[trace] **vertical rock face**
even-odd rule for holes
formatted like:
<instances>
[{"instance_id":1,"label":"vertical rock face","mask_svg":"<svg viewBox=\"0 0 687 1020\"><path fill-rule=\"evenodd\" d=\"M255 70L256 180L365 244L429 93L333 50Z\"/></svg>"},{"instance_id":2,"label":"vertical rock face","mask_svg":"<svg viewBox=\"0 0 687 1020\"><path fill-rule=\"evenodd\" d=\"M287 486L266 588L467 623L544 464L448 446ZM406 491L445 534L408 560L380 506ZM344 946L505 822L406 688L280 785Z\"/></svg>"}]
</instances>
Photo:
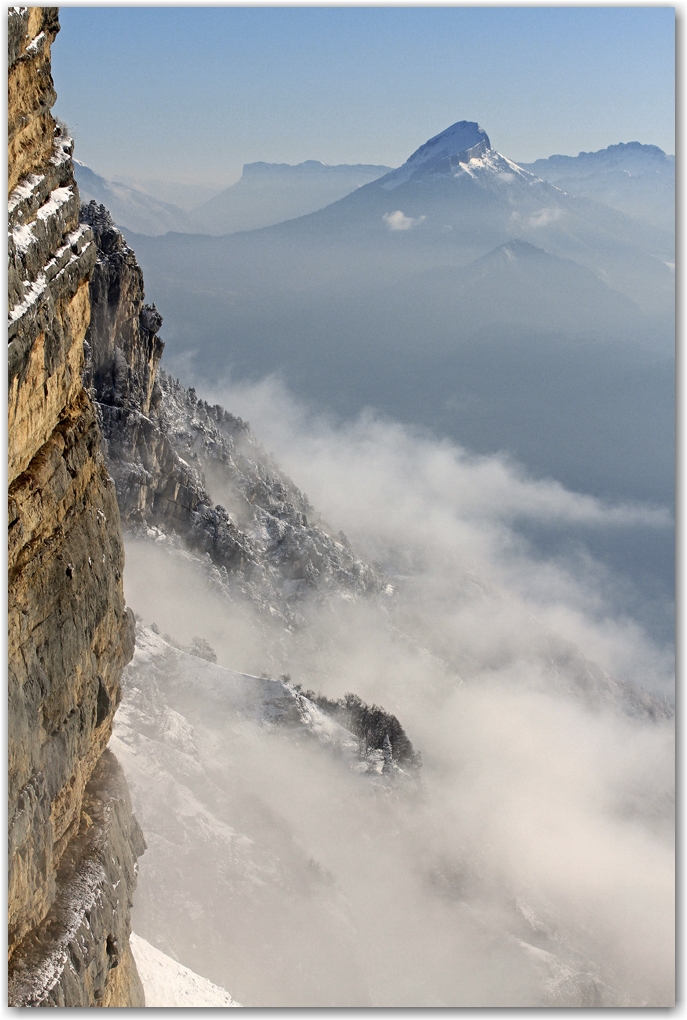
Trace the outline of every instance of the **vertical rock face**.
<instances>
[{"instance_id":1,"label":"vertical rock face","mask_svg":"<svg viewBox=\"0 0 687 1020\"><path fill-rule=\"evenodd\" d=\"M82 382L84 337L90 321L89 277L96 259L92 231L78 221L79 200L71 162L72 142L49 113L55 97L50 68L50 46L59 28L56 8L12 8L9 12L9 233L8 466L9 500L9 715L8 719L9 919L9 999L11 1005L143 1006L143 993L128 946L130 901L135 884L136 857L145 847L117 761L106 749L120 695L120 675L133 653L133 620L123 601L123 546L114 487L103 462L96 414Z\"/></svg>"},{"instance_id":2,"label":"vertical rock face","mask_svg":"<svg viewBox=\"0 0 687 1020\"><path fill-rule=\"evenodd\" d=\"M86 339L87 361L85 379L86 385L92 386L100 403L110 406L137 410L146 415L159 403L160 391L156 383L156 374L164 346L157 334L163 320L155 307L144 304L143 274L134 254L104 206L92 201L82 210L81 221L92 228L97 250L96 264L91 276L91 319Z\"/></svg>"}]
</instances>

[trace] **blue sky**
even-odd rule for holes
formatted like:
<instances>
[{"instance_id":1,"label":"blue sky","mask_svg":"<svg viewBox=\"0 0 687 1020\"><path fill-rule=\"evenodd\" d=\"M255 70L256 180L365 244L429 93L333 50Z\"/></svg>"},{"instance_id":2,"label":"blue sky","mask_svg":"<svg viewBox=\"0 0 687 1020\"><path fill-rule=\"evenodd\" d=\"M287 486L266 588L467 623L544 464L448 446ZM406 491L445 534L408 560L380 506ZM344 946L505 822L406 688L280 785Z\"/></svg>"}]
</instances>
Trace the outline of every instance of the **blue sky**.
<instances>
[{"instance_id":1,"label":"blue sky","mask_svg":"<svg viewBox=\"0 0 687 1020\"><path fill-rule=\"evenodd\" d=\"M634 139L674 152L674 8L518 7L74 7L60 7L61 31L53 47L53 74L58 94L56 114L67 121L76 139L76 156L107 177L135 176L224 186L237 179L243 163L258 160L295 163L307 159L399 165L428 138L460 119L477 120L487 131L494 146L511 158L528 161L557 152L572 154Z\"/></svg>"}]
</instances>

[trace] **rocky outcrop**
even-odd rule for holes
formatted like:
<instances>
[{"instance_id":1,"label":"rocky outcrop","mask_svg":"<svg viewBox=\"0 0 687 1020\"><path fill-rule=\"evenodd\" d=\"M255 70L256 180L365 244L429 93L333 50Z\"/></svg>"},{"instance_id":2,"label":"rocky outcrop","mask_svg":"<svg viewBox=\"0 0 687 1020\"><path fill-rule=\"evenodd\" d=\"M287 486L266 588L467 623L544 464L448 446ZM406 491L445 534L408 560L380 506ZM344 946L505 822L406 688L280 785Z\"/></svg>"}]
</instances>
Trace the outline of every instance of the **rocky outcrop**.
<instances>
[{"instance_id":1,"label":"rocky outcrop","mask_svg":"<svg viewBox=\"0 0 687 1020\"><path fill-rule=\"evenodd\" d=\"M193 551L208 555L214 564L248 586L244 591L274 610L275 604L292 623L288 601L298 602L298 595L330 590L369 593L385 586L375 570L358 558L343 535L333 536L305 497L257 443L247 424L218 405L211 405L158 369L163 344L156 334L163 321L155 306L145 305L142 273L134 255L105 208L93 202L81 208L81 222L92 228L98 251L91 282L92 319L86 337L85 379L98 409L108 466L115 481L120 512L125 523L135 531L156 528L183 541ZM221 490L222 504L213 499L211 489ZM288 586L289 601L277 596Z\"/></svg>"},{"instance_id":2,"label":"rocky outcrop","mask_svg":"<svg viewBox=\"0 0 687 1020\"><path fill-rule=\"evenodd\" d=\"M86 359L85 384L92 387L100 403L114 407L136 410L147 416L159 403L160 391L155 386L156 374L164 346L157 334L163 321L155 307L144 304L143 275L135 256L104 206L92 201L81 212L81 221L91 227L97 247L97 261L91 277L91 320L86 339Z\"/></svg>"},{"instance_id":3,"label":"rocky outcrop","mask_svg":"<svg viewBox=\"0 0 687 1020\"><path fill-rule=\"evenodd\" d=\"M73 175L71 140L49 114L55 97L50 70L50 44L59 28L56 8L11 8L9 14L9 368L8 372L9 678L8 756L10 1005L143 1005L142 991L128 947L129 903L135 884L135 860L143 845L116 762L105 751L120 696L120 674L133 653L133 619L124 602L122 585L123 549L115 489L104 464L95 410L82 384L83 343L90 318L89 276L97 258L92 231L78 222L79 198Z\"/></svg>"},{"instance_id":4,"label":"rocky outcrop","mask_svg":"<svg viewBox=\"0 0 687 1020\"><path fill-rule=\"evenodd\" d=\"M52 132L54 125L50 111L56 99L50 68L50 46L59 29L57 7L15 7L9 9L8 32L8 188L10 193L21 179L49 160L52 155Z\"/></svg>"}]
</instances>

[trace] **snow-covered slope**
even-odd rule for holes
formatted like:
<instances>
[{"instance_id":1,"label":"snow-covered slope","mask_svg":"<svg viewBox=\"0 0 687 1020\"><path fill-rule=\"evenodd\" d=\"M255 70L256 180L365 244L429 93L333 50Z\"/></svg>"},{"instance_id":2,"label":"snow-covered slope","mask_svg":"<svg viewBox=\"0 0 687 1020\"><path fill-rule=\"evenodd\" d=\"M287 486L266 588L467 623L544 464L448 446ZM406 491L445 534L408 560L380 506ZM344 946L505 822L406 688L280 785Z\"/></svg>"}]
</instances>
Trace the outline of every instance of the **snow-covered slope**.
<instances>
[{"instance_id":1,"label":"snow-covered slope","mask_svg":"<svg viewBox=\"0 0 687 1020\"><path fill-rule=\"evenodd\" d=\"M607 920L572 910L556 885L547 887L511 871L510 856L522 852L509 845L523 824L509 812L528 791L528 775L489 776L504 720L514 710L519 739L529 746L539 725L552 725L560 741L561 709L574 745L611 735L610 754L619 736L593 713L563 707L576 664L559 659L560 694L525 695L529 721L505 689L495 700L485 691L464 689L465 724L442 734L439 714L433 724L437 747L425 747L433 764L425 785L386 768L383 753L361 757L357 740L322 713L288 681L242 675L177 649L152 630L138 626L136 655L128 668L111 746L123 766L148 847L141 860L132 923L141 937L232 994L245 1006L567 1005L638 1004L661 998L644 967L629 984L619 973L617 953L604 958ZM665 809L644 804L635 780L633 800L625 801L627 775L614 774L612 799L641 826L646 812L660 837ZM659 727L641 737L641 722L617 719L622 733L642 739L651 759L653 743L669 733ZM438 690L416 688L412 694L431 718ZM599 836L609 853L615 839L613 827ZM605 806L588 807L600 825ZM579 812L581 806L566 802L559 810ZM585 748L578 766L587 769ZM569 846L564 859L577 859Z\"/></svg>"},{"instance_id":2,"label":"snow-covered slope","mask_svg":"<svg viewBox=\"0 0 687 1020\"><path fill-rule=\"evenodd\" d=\"M399 798L417 795L417 782L380 752L363 753L356 738L285 681L242 675L178 650L152 631L138 626L136 654L124 677L124 695L111 745L125 769L137 817L145 830L148 848L141 862L133 925L142 936L195 971L234 991L244 1005L365 1005L359 973L348 989L338 969L355 958L354 918L328 866L319 859L326 845L302 815L326 798L357 796L365 813L387 812Z\"/></svg>"},{"instance_id":3,"label":"snow-covered slope","mask_svg":"<svg viewBox=\"0 0 687 1020\"><path fill-rule=\"evenodd\" d=\"M133 932L130 937L130 944L145 993L146 1007L169 1007L186 1008L209 1007L239 1007L226 990L212 983L158 950Z\"/></svg>"}]
</instances>

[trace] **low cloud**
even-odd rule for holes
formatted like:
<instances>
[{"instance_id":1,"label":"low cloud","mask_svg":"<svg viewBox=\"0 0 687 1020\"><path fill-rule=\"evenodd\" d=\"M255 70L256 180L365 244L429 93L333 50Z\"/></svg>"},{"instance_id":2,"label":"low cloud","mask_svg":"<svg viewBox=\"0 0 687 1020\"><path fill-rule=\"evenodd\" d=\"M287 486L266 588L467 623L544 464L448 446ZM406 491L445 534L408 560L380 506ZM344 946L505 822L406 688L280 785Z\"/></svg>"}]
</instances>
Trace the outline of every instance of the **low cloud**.
<instances>
[{"instance_id":1,"label":"low cloud","mask_svg":"<svg viewBox=\"0 0 687 1020\"><path fill-rule=\"evenodd\" d=\"M655 643L638 623L627 616L623 600L626 584L584 550L583 534L628 529L665 530L674 526L668 509L635 503L612 503L569 490L555 480L530 478L524 468L504 455L476 456L450 441L442 441L369 412L347 422L338 424L295 401L277 378L218 390L211 397L250 421L256 433L336 532L341 528L365 556L401 573L412 572L414 585L422 585L425 599L436 598L438 615L444 614L468 576L498 595L501 615L505 604L513 620L527 613L578 645L585 655L600 662L604 669L661 693L672 693L672 648ZM571 528L582 538L564 554L544 557L525 536L543 529L564 533Z\"/></svg>"},{"instance_id":2,"label":"low cloud","mask_svg":"<svg viewBox=\"0 0 687 1020\"><path fill-rule=\"evenodd\" d=\"M253 431L318 510L334 534L341 528L361 555L382 565L396 592L377 600L305 601L302 626L292 632L238 596L230 604L207 584L205 565L160 543L128 542L125 582L130 605L186 644L197 633L211 642L221 665L251 672L290 673L293 679L336 698L350 690L396 714L423 758L424 794L417 804L378 803L306 745L238 750L233 735L226 756L226 788L268 808L271 816L329 871L352 922L334 927L349 933L356 952L348 959L340 949L316 957L319 1002L382 1006L539 1005L669 1005L673 995L672 723L635 718L589 696L602 675L634 680L663 698L672 694L672 648L656 643L623 608L622 583L582 546L560 555L544 555L522 529L665 529L673 523L663 508L602 501L530 475L506 457L485 457L370 413L344 423L314 413L273 377L256 384L224 385L202 395L250 421ZM249 1005L259 1003L265 966L272 972L275 1004L304 1004L290 956L307 959L328 937L328 902L324 893L288 906L287 917L298 909L298 926L270 926L271 959L263 950L271 900L258 912L228 898L227 914L241 909L240 936L255 964L254 986L245 991L227 981L232 992ZM224 501L219 473L207 479L213 498ZM286 844L273 843L280 860L286 859ZM221 745L208 742L210 758Z\"/></svg>"},{"instance_id":3,"label":"low cloud","mask_svg":"<svg viewBox=\"0 0 687 1020\"><path fill-rule=\"evenodd\" d=\"M405 231L409 230L423 222L427 217L423 215L413 218L406 215L402 211L398 210L392 213L387 213L383 214L383 218L391 231Z\"/></svg>"},{"instance_id":4,"label":"low cloud","mask_svg":"<svg viewBox=\"0 0 687 1020\"><path fill-rule=\"evenodd\" d=\"M524 227L532 229L536 229L544 227L559 220L564 214L564 209L557 207L544 207L534 213L527 216L517 212L511 213L510 222L511 229L519 227Z\"/></svg>"}]
</instances>

